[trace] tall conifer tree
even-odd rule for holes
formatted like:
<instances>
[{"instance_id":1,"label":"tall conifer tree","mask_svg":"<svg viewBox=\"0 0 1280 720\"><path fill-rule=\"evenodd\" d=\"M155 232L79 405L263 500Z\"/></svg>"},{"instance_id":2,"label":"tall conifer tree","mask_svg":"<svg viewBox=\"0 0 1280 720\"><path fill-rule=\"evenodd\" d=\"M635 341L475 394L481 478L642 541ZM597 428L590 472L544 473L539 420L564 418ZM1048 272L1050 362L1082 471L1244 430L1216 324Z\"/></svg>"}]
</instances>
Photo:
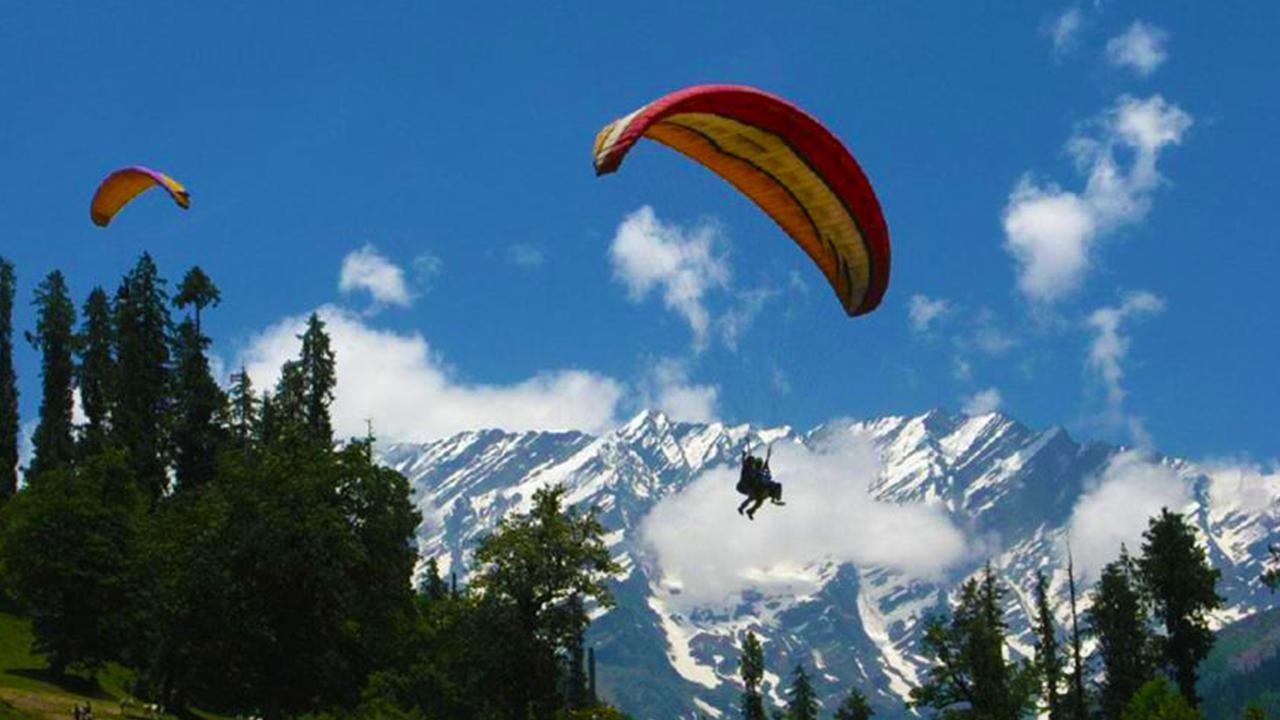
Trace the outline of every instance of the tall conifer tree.
<instances>
[{"instance_id":1,"label":"tall conifer tree","mask_svg":"<svg viewBox=\"0 0 1280 720\"><path fill-rule=\"evenodd\" d=\"M167 458L170 376L169 330L170 322L165 284L150 256L144 253L123 281L116 299L117 359L119 371L117 412L114 418L113 431L119 444L125 449L132 472L153 502L159 499L167 487Z\"/></svg>"},{"instance_id":2,"label":"tall conifer tree","mask_svg":"<svg viewBox=\"0 0 1280 720\"><path fill-rule=\"evenodd\" d=\"M1079 620L1077 590L1073 554L1068 546L1068 580L1071 621L1070 646L1071 667L1066 702L1066 716L1072 720L1087 720L1089 703L1086 687L1086 677L1087 669L1084 661L1082 635Z\"/></svg>"},{"instance_id":3,"label":"tall conifer tree","mask_svg":"<svg viewBox=\"0 0 1280 720\"><path fill-rule=\"evenodd\" d=\"M1094 595L1094 601L1088 612L1089 629L1098 642L1098 652L1102 660L1105 676L1101 690L1100 703L1105 720L1119 720L1133 695L1146 683L1154 677L1153 652L1154 639L1148 626L1148 609L1137 575L1137 569L1126 548L1122 546L1120 558L1104 567Z\"/></svg>"},{"instance_id":4,"label":"tall conifer tree","mask_svg":"<svg viewBox=\"0 0 1280 720\"><path fill-rule=\"evenodd\" d=\"M744 720L766 720L766 716L760 684L763 678L764 663L762 646L753 631L748 631L740 656L740 673L744 687L742 697L742 711Z\"/></svg>"},{"instance_id":5,"label":"tall conifer tree","mask_svg":"<svg viewBox=\"0 0 1280 720\"><path fill-rule=\"evenodd\" d=\"M239 372L231 375L230 401L230 428L237 445L247 447L253 442L259 422L259 400L255 394L251 379L243 365Z\"/></svg>"},{"instance_id":6,"label":"tall conifer tree","mask_svg":"<svg viewBox=\"0 0 1280 720\"><path fill-rule=\"evenodd\" d=\"M1049 720L1063 720L1059 688L1063 673L1063 660L1059 650L1057 627L1049 597L1048 579L1042 570L1037 570L1035 591L1036 613L1034 628L1036 638L1035 649L1035 660L1040 676L1043 710L1048 713Z\"/></svg>"},{"instance_id":7,"label":"tall conifer tree","mask_svg":"<svg viewBox=\"0 0 1280 720\"><path fill-rule=\"evenodd\" d=\"M41 352L42 380L42 396L39 414L39 423L33 435L33 454L30 469L32 476L69 465L74 459L73 419L74 395L74 366L73 362L75 310L64 278L60 271L52 271L38 287L34 304L37 312L37 328L34 334L28 333L28 340Z\"/></svg>"},{"instance_id":8,"label":"tall conifer tree","mask_svg":"<svg viewBox=\"0 0 1280 720\"><path fill-rule=\"evenodd\" d=\"M202 333L201 324L201 311L208 306L217 306L221 301L220 291L209 277L199 266L193 266L184 277L173 300L174 306L181 309L191 306L194 310L194 323L197 334Z\"/></svg>"},{"instance_id":9,"label":"tall conifer tree","mask_svg":"<svg viewBox=\"0 0 1280 720\"><path fill-rule=\"evenodd\" d=\"M212 377L205 351L208 339L200 335L191 319L186 319L178 326L175 350L177 364L175 376L175 416L173 432L176 477L179 487L188 488L206 484L213 479L216 466L216 455L222 434L219 420L225 414L226 398Z\"/></svg>"},{"instance_id":10,"label":"tall conifer tree","mask_svg":"<svg viewBox=\"0 0 1280 720\"><path fill-rule=\"evenodd\" d=\"M336 382L335 358L324 322L314 312L308 320L307 329L301 337L302 345L299 367L303 380L304 414L307 433L310 439L326 447L333 443L333 430L329 409L334 397Z\"/></svg>"},{"instance_id":11,"label":"tall conifer tree","mask_svg":"<svg viewBox=\"0 0 1280 720\"><path fill-rule=\"evenodd\" d=\"M818 714L818 702L810 680L802 665L797 664L793 672L791 685L788 692L789 698L789 703L786 716L788 720L817 720Z\"/></svg>"},{"instance_id":12,"label":"tall conifer tree","mask_svg":"<svg viewBox=\"0 0 1280 720\"><path fill-rule=\"evenodd\" d=\"M13 354L13 311L16 286L16 279L13 264L0 256L0 507L17 491L17 469L19 445L18 389Z\"/></svg>"},{"instance_id":13,"label":"tall conifer tree","mask_svg":"<svg viewBox=\"0 0 1280 720\"><path fill-rule=\"evenodd\" d=\"M1150 593L1154 615L1163 625L1165 636L1162 646L1163 664L1170 669L1181 693L1191 707L1196 708L1199 704L1196 686L1198 679L1197 668L1212 648L1214 637L1208 625L1208 614L1221 607L1223 600L1215 590L1221 573L1209 564L1204 548L1197 542L1194 529L1182 514L1169 511L1166 507L1157 517L1151 519L1148 530L1144 534L1143 554L1139 562L1141 580Z\"/></svg>"},{"instance_id":14,"label":"tall conifer tree","mask_svg":"<svg viewBox=\"0 0 1280 720\"><path fill-rule=\"evenodd\" d=\"M83 320L78 343L80 361L77 370L77 381L80 392L80 398L86 421L81 433L80 446L82 457L100 451L107 443L115 400L116 368L113 348L115 343L112 310L107 293L99 286L92 290L83 306Z\"/></svg>"}]
</instances>

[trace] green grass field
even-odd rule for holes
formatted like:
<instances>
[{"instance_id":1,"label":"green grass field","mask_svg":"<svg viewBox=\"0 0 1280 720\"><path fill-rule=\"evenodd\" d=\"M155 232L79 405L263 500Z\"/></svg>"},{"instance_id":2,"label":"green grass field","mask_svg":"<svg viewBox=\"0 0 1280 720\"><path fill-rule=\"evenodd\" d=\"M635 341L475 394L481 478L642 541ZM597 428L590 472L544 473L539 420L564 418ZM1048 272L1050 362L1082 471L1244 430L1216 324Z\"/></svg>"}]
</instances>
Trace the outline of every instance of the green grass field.
<instances>
[{"instance_id":1,"label":"green grass field","mask_svg":"<svg viewBox=\"0 0 1280 720\"><path fill-rule=\"evenodd\" d=\"M74 675L64 678L56 678L47 671L43 659L31 653L31 630L29 621L6 612L0 612L0 720L31 720L35 718L70 718L74 704L91 704L96 718L120 718L120 700L127 695L128 672L117 666L109 666L92 678Z\"/></svg>"}]
</instances>

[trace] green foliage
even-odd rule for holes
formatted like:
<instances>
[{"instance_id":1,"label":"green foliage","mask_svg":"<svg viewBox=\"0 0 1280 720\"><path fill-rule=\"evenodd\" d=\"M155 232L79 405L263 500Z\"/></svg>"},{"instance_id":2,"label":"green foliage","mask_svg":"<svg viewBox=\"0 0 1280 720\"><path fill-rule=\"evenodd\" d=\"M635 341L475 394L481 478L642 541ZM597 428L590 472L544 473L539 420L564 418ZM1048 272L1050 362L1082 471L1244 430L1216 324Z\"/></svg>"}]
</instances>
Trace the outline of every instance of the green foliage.
<instances>
[{"instance_id":1,"label":"green foliage","mask_svg":"<svg viewBox=\"0 0 1280 720\"><path fill-rule=\"evenodd\" d=\"M798 664L793 671L792 680L788 692L787 720L817 720L818 710L818 702L813 687L803 666Z\"/></svg>"},{"instance_id":2,"label":"green foliage","mask_svg":"<svg viewBox=\"0 0 1280 720\"><path fill-rule=\"evenodd\" d=\"M115 299L118 374L117 401L113 429L115 442L124 448L133 475L154 505L168 487L167 471L171 390L169 340L170 323L165 286L151 257L144 253L123 280Z\"/></svg>"},{"instance_id":3,"label":"green foliage","mask_svg":"<svg viewBox=\"0 0 1280 720\"><path fill-rule=\"evenodd\" d=\"M86 422L79 439L79 456L84 457L103 450L109 442L112 415L116 396L116 366L114 354L115 334L113 324L113 310L106 292L101 287L94 287L83 306L83 322L77 344L79 359L76 378Z\"/></svg>"},{"instance_id":4,"label":"green foliage","mask_svg":"<svg viewBox=\"0 0 1280 720\"><path fill-rule=\"evenodd\" d=\"M46 471L39 480L17 495L6 511L2 560L11 586L32 619L37 651L48 656L50 668L58 675L71 668L94 670L122 655L130 624L137 574L132 558L137 557L144 503L127 480L126 465L118 453L106 452L80 464Z\"/></svg>"},{"instance_id":5,"label":"green foliage","mask_svg":"<svg viewBox=\"0 0 1280 720\"><path fill-rule=\"evenodd\" d=\"M1004 653L1006 627L1002 614L1002 601L1005 591L999 585L993 569L988 565L981 579L970 579L961 588L960 599L949 621L934 617L928 624L923 642L925 654L934 662L926 672L926 682L911 691L911 706L916 709L932 709L944 718L975 718L985 720L1016 720L1033 710L1037 679L1034 666L1006 661Z\"/></svg>"},{"instance_id":6,"label":"green foliage","mask_svg":"<svg viewBox=\"0 0 1280 720\"><path fill-rule=\"evenodd\" d=\"M1245 708L1243 715L1243 720L1267 720L1268 716L1265 710L1260 706L1255 704L1251 704Z\"/></svg>"},{"instance_id":7,"label":"green foliage","mask_svg":"<svg viewBox=\"0 0 1280 720\"><path fill-rule=\"evenodd\" d=\"M1121 720L1201 720L1201 716L1167 680L1162 677L1151 680L1142 685L1128 702L1121 716Z\"/></svg>"},{"instance_id":8,"label":"green foliage","mask_svg":"<svg viewBox=\"0 0 1280 720\"><path fill-rule=\"evenodd\" d=\"M1122 546L1120 558L1104 567L1094 594L1094 602L1088 613L1090 631L1098 640L1098 653L1102 660L1105 676L1101 689L1100 701L1104 718L1118 720L1124 712L1131 697L1155 675L1155 640L1148 626L1149 609L1140 585L1135 562Z\"/></svg>"},{"instance_id":9,"label":"green foliage","mask_svg":"<svg viewBox=\"0 0 1280 720\"><path fill-rule=\"evenodd\" d=\"M75 309L69 296L66 282L61 272L54 270L37 287L35 301L37 320L36 332L26 337L41 354L42 388L39 422L32 436L33 450L30 472L32 477L64 467L73 460L75 448L72 428L74 368L73 364Z\"/></svg>"},{"instance_id":10,"label":"green foliage","mask_svg":"<svg viewBox=\"0 0 1280 720\"><path fill-rule=\"evenodd\" d=\"M254 441L259 428L260 418L259 410L260 402L256 396L251 379L243 365L239 372L232 375L229 397L229 429L237 447L244 449L250 446Z\"/></svg>"},{"instance_id":11,"label":"green foliage","mask_svg":"<svg viewBox=\"0 0 1280 720\"><path fill-rule=\"evenodd\" d=\"M1280 589L1280 546L1272 544L1268 549L1270 554L1269 563L1260 578L1263 583L1274 592Z\"/></svg>"},{"instance_id":12,"label":"green foliage","mask_svg":"<svg viewBox=\"0 0 1280 720\"><path fill-rule=\"evenodd\" d=\"M1212 648L1213 636L1208 624L1208 615L1222 606L1223 600L1215 590L1221 573L1209 564L1204 548L1197 542L1194 529L1182 514L1163 509L1158 517L1152 518L1144 535L1143 555L1139 563L1141 578L1151 597L1153 614L1163 625L1165 636L1162 646L1163 664L1169 668L1183 696L1193 708L1200 703L1196 691L1198 666Z\"/></svg>"},{"instance_id":13,"label":"green foliage","mask_svg":"<svg viewBox=\"0 0 1280 720\"><path fill-rule=\"evenodd\" d=\"M854 687L848 694L834 715L834 720L870 720L875 713L868 703L864 695Z\"/></svg>"},{"instance_id":14,"label":"green foliage","mask_svg":"<svg viewBox=\"0 0 1280 720\"><path fill-rule=\"evenodd\" d=\"M303 417L307 437L313 442L328 446L333 442L333 430L329 410L333 400L336 383L336 363L329 336L324 329L326 324L313 312L308 320L307 329L301 337L302 349L297 368L301 375Z\"/></svg>"},{"instance_id":15,"label":"green foliage","mask_svg":"<svg viewBox=\"0 0 1280 720\"><path fill-rule=\"evenodd\" d=\"M766 720L765 712L760 684L763 678L764 664L762 647L754 632L748 631L741 653L740 662L740 674L743 680L742 711L744 720Z\"/></svg>"},{"instance_id":16,"label":"green foliage","mask_svg":"<svg viewBox=\"0 0 1280 720\"><path fill-rule=\"evenodd\" d=\"M1057 627L1049 597L1048 579L1042 570L1037 570L1035 593L1036 613L1033 625L1033 631L1035 635L1035 666L1039 676L1043 704L1042 709L1048 713L1049 720L1062 720L1064 711L1060 701L1059 688L1063 674L1063 659L1059 651Z\"/></svg>"},{"instance_id":17,"label":"green foliage","mask_svg":"<svg viewBox=\"0 0 1280 720\"><path fill-rule=\"evenodd\" d=\"M0 257L0 508L17 492L18 439L19 435L18 393L13 354L13 338L12 321L16 282L14 267L7 259Z\"/></svg>"},{"instance_id":18,"label":"green foliage","mask_svg":"<svg viewBox=\"0 0 1280 720\"><path fill-rule=\"evenodd\" d=\"M194 307L194 323L196 332L200 333L201 311L207 306L217 306L221 300L220 292L214 283L199 266L193 266L187 273L179 285L177 294L173 299L174 306L181 310L189 306Z\"/></svg>"},{"instance_id":19,"label":"green foliage","mask_svg":"<svg viewBox=\"0 0 1280 720\"><path fill-rule=\"evenodd\" d=\"M496 531L481 541L474 556L479 568L473 585L488 600L506 608L515 623L513 636L503 647L522 672L511 678L508 701L511 712L531 706L539 717L560 703L556 695L557 658L579 641L588 623L585 602L592 601L599 607L613 606L606 580L619 571L603 541L604 530L592 511L583 513L562 507L565 488L558 486L535 491L530 513L503 519Z\"/></svg>"},{"instance_id":20,"label":"green foliage","mask_svg":"<svg viewBox=\"0 0 1280 720\"><path fill-rule=\"evenodd\" d=\"M174 387L172 433L174 467L179 490L183 490L209 483L213 480L218 449L226 444L226 433L221 421L227 412L227 399L213 378L205 351L209 341L200 334L192 321L184 320L177 329L174 352L177 364L174 374Z\"/></svg>"}]
</instances>

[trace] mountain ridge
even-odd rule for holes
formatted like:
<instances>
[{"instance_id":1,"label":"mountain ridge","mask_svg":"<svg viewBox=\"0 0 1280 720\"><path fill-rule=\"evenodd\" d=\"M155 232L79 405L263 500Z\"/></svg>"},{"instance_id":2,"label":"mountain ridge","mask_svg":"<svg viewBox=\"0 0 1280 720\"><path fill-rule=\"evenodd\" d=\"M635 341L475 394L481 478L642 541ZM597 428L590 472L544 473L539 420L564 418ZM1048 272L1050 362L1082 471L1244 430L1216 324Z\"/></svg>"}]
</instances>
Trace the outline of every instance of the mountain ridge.
<instances>
[{"instance_id":1,"label":"mountain ridge","mask_svg":"<svg viewBox=\"0 0 1280 720\"><path fill-rule=\"evenodd\" d=\"M831 709L852 684L867 694L881 718L904 716L903 699L925 666L916 649L926 616L943 610L957 585L989 559L1011 589L1006 610L1015 652L1030 653L1030 587L1037 568L1051 571L1051 590L1059 601L1065 596L1065 572L1056 559L1075 508L1127 449L1096 442L1078 442L1059 426L1036 431L999 412L973 416L934 410L921 414L830 421L802 433L789 426L679 422L647 409L606 433L470 431L431 443L389 445L380 452L383 461L408 476L424 520L417 537L422 556L438 556L445 571L466 579L469 549L507 513L523 511L536 488L564 483L569 503L593 506L608 531L607 543L626 573L614 583L617 607L597 614L589 639L597 648L602 692L639 719L731 715L736 705L737 636L750 628L765 642L768 696L780 702L779 685L797 661L811 668L823 705ZM808 558L782 570L765 568L758 586L745 588L728 608L692 603L682 583L669 577L646 534L645 520L659 503L680 501L708 488L694 485L732 471L743 448L769 445L795 453L812 453L852 438L874 449L879 470L865 480L868 494L878 503L930 512L950 522L964 534L964 559L934 576L840 558ZM1154 455L1146 461L1189 487L1188 511L1203 536L1215 566L1223 568L1228 608L1216 621L1225 622L1275 604L1255 584L1268 534L1280 526L1280 487L1268 482L1265 506L1227 491L1207 469L1185 460Z\"/></svg>"}]
</instances>

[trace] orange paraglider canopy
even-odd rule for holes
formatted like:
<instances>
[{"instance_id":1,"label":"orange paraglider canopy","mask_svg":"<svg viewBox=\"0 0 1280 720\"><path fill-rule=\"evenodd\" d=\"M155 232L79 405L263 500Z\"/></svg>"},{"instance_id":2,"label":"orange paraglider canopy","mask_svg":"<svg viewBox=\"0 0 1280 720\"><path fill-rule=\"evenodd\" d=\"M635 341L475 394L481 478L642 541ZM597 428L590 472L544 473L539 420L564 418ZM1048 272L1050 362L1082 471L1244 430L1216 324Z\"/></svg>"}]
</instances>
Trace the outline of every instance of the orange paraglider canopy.
<instances>
[{"instance_id":1,"label":"orange paraglider canopy","mask_svg":"<svg viewBox=\"0 0 1280 720\"><path fill-rule=\"evenodd\" d=\"M154 186L163 187L178 205L184 209L189 208L190 202L189 194L181 184L163 173L143 166L131 166L114 171L105 178L96 190L91 203L90 214L94 224L103 227L107 226L118 211L138 195Z\"/></svg>"},{"instance_id":2,"label":"orange paraglider canopy","mask_svg":"<svg viewBox=\"0 0 1280 720\"><path fill-rule=\"evenodd\" d=\"M724 85L694 86L668 94L605 126L596 137L593 155L597 176L614 172L640 137L652 139L676 150L717 173L765 211L818 265L850 316L868 314L880 304L889 282L890 248L887 227L878 201L866 176L844 145L819 121L783 99L751 87Z\"/></svg>"}]
</instances>

